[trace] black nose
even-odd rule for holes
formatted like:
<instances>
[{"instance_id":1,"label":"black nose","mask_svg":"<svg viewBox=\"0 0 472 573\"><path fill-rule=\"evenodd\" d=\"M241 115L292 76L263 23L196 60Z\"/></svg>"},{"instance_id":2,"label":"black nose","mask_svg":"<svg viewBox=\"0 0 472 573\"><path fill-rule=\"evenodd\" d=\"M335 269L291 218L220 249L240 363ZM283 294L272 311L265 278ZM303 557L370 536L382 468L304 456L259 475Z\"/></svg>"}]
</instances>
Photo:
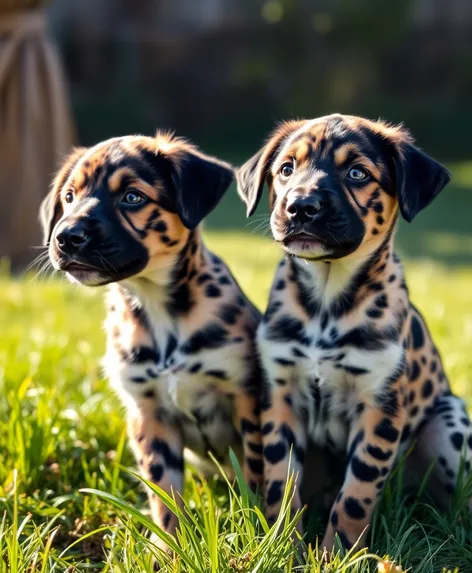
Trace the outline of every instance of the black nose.
<instances>
[{"instance_id":1,"label":"black nose","mask_svg":"<svg viewBox=\"0 0 472 573\"><path fill-rule=\"evenodd\" d=\"M323 208L323 203L319 197L313 196L307 196L303 197L297 197L287 203L286 210L290 219L295 222L304 223L312 221Z\"/></svg>"},{"instance_id":2,"label":"black nose","mask_svg":"<svg viewBox=\"0 0 472 573\"><path fill-rule=\"evenodd\" d=\"M88 244L90 237L83 225L78 224L74 226L60 231L56 236L56 243L60 251L66 254L73 254L78 252Z\"/></svg>"}]
</instances>

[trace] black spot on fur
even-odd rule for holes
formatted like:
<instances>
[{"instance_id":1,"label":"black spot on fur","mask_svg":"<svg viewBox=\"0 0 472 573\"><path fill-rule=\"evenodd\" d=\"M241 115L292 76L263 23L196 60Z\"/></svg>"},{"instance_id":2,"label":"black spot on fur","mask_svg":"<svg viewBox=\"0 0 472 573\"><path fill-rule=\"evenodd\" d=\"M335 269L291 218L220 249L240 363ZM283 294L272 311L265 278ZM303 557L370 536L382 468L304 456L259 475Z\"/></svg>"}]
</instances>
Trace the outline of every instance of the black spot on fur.
<instances>
[{"instance_id":1,"label":"black spot on fur","mask_svg":"<svg viewBox=\"0 0 472 573\"><path fill-rule=\"evenodd\" d=\"M352 375L357 376L364 375L369 373L369 370L365 368L353 366L346 365L342 365L342 369L348 373Z\"/></svg>"},{"instance_id":2,"label":"black spot on fur","mask_svg":"<svg viewBox=\"0 0 472 573\"><path fill-rule=\"evenodd\" d=\"M268 422L263 425L261 430L262 434L262 435L266 435L273 431L274 427L274 423L272 422Z\"/></svg>"},{"instance_id":3,"label":"black spot on fur","mask_svg":"<svg viewBox=\"0 0 472 573\"><path fill-rule=\"evenodd\" d=\"M158 438L154 438L151 443L151 447L152 451L162 456L165 466L176 471L183 472L184 466L184 462L181 456L176 454L171 450L169 446L165 441Z\"/></svg>"},{"instance_id":4,"label":"black spot on fur","mask_svg":"<svg viewBox=\"0 0 472 573\"><path fill-rule=\"evenodd\" d=\"M138 376L132 376L134 377L130 377L130 381L134 382L135 383L145 383L147 380L147 378Z\"/></svg>"},{"instance_id":5,"label":"black spot on fur","mask_svg":"<svg viewBox=\"0 0 472 573\"><path fill-rule=\"evenodd\" d=\"M275 362L275 363L286 367L295 365L295 362L292 360L287 359L279 357L277 357L272 360Z\"/></svg>"},{"instance_id":6,"label":"black spot on fur","mask_svg":"<svg viewBox=\"0 0 472 573\"><path fill-rule=\"evenodd\" d=\"M362 441L364 438L365 433L364 430L359 430L353 440L349 448L347 456L350 461L353 455L354 455L355 451L358 446Z\"/></svg>"},{"instance_id":7,"label":"black spot on fur","mask_svg":"<svg viewBox=\"0 0 472 573\"><path fill-rule=\"evenodd\" d=\"M411 321L411 331L413 339L413 349L416 350L422 348L425 342L423 329L417 317L413 314Z\"/></svg>"},{"instance_id":8,"label":"black spot on fur","mask_svg":"<svg viewBox=\"0 0 472 573\"><path fill-rule=\"evenodd\" d=\"M176 315L187 314L194 305L187 282L183 282L183 283L175 285L170 289L169 300L166 306L168 311L171 316Z\"/></svg>"},{"instance_id":9,"label":"black spot on fur","mask_svg":"<svg viewBox=\"0 0 472 573\"><path fill-rule=\"evenodd\" d=\"M281 279L276 283L275 288L275 290L280 291L285 289L286 285L286 284L285 280Z\"/></svg>"},{"instance_id":10,"label":"black spot on fur","mask_svg":"<svg viewBox=\"0 0 472 573\"><path fill-rule=\"evenodd\" d=\"M363 519L367 516L362 506L358 500L352 497L347 497L344 501L344 509L347 515L352 519L358 520Z\"/></svg>"},{"instance_id":11,"label":"black spot on fur","mask_svg":"<svg viewBox=\"0 0 472 573\"><path fill-rule=\"evenodd\" d=\"M283 442L277 442L279 443L264 446L263 451L264 458L271 464L275 464L283 460L286 455L287 451L285 446Z\"/></svg>"},{"instance_id":12,"label":"black spot on fur","mask_svg":"<svg viewBox=\"0 0 472 573\"><path fill-rule=\"evenodd\" d=\"M156 349L144 346L138 346L133 348L131 352L127 353L126 360L130 362L135 364L142 363L149 361L156 363L160 362L159 361L159 354Z\"/></svg>"},{"instance_id":13,"label":"black spot on fur","mask_svg":"<svg viewBox=\"0 0 472 573\"><path fill-rule=\"evenodd\" d=\"M368 453L375 459L381 461L387 461L392 456L393 452L392 450L388 450L384 451L379 447L368 443L367 448L367 453Z\"/></svg>"},{"instance_id":14,"label":"black spot on fur","mask_svg":"<svg viewBox=\"0 0 472 573\"><path fill-rule=\"evenodd\" d=\"M451 433L450 440L454 447L457 451L461 451L464 441L464 436L460 432L456 432L452 434Z\"/></svg>"},{"instance_id":15,"label":"black spot on fur","mask_svg":"<svg viewBox=\"0 0 472 573\"><path fill-rule=\"evenodd\" d=\"M189 337L181 349L185 354L194 354L206 349L216 349L224 346L227 340L228 332L219 324L215 323L211 323L206 326Z\"/></svg>"},{"instance_id":16,"label":"black spot on fur","mask_svg":"<svg viewBox=\"0 0 472 573\"><path fill-rule=\"evenodd\" d=\"M420 368L417 361L415 360L414 360L411 366L411 368L409 374L409 378L410 382L414 381L419 377L420 373Z\"/></svg>"},{"instance_id":17,"label":"black spot on fur","mask_svg":"<svg viewBox=\"0 0 472 573\"><path fill-rule=\"evenodd\" d=\"M389 418L385 418L377 424L374 430L375 435L393 444L397 440L399 435L399 431L393 426L391 421Z\"/></svg>"},{"instance_id":18,"label":"black spot on fur","mask_svg":"<svg viewBox=\"0 0 472 573\"><path fill-rule=\"evenodd\" d=\"M361 481L366 482L371 482L375 480L379 477L379 469L375 466L368 465L356 456L353 456L351 463L351 470L354 476Z\"/></svg>"},{"instance_id":19,"label":"black spot on fur","mask_svg":"<svg viewBox=\"0 0 472 573\"><path fill-rule=\"evenodd\" d=\"M386 294L382 293L376 297L374 303L378 308L383 309L387 308L388 306L388 299Z\"/></svg>"},{"instance_id":20,"label":"black spot on fur","mask_svg":"<svg viewBox=\"0 0 472 573\"><path fill-rule=\"evenodd\" d=\"M166 512L166 513L163 517L162 523L162 527L165 529L163 530L167 530L168 527L172 516L172 513L170 512Z\"/></svg>"},{"instance_id":21,"label":"black spot on fur","mask_svg":"<svg viewBox=\"0 0 472 573\"><path fill-rule=\"evenodd\" d=\"M260 427L256 424L255 424L246 418L242 418L241 421L241 432L245 434L246 433L253 433L258 431Z\"/></svg>"},{"instance_id":22,"label":"black spot on fur","mask_svg":"<svg viewBox=\"0 0 472 573\"><path fill-rule=\"evenodd\" d=\"M382 317L383 315L383 311L377 308L373 308L375 307L367 309L366 314L368 317L374 319L378 319Z\"/></svg>"},{"instance_id":23,"label":"black spot on fur","mask_svg":"<svg viewBox=\"0 0 472 573\"><path fill-rule=\"evenodd\" d=\"M220 379L221 380L225 380L229 379L227 374L224 370L214 369L213 370L209 370L204 373L208 376L209 376Z\"/></svg>"},{"instance_id":24,"label":"black spot on fur","mask_svg":"<svg viewBox=\"0 0 472 573\"><path fill-rule=\"evenodd\" d=\"M154 483L158 483L161 481L164 471L164 467L160 464L152 464L149 468L151 479Z\"/></svg>"},{"instance_id":25,"label":"black spot on fur","mask_svg":"<svg viewBox=\"0 0 472 573\"><path fill-rule=\"evenodd\" d=\"M189 368L189 372L193 374L194 374L200 371L202 367L202 364L198 362L194 364Z\"/></svg>"},{"instance_id":26,"label":"black spot on fur","mask_svg":"<svg viewBox=\"0 0 472 573\"><path fill-rule=\"evenodd\" d=\"M345 532L341 530L339 530L335 533L338 535L340 543L346 550L350 550L352 546L352 544L349 540Z\"/></svg>"},{"instance_id":27,"label":"black spot on fur","mask_svg":"<svg viewBox=\"0 0 472 573\"><path fill-rule=\"evenodd\" d=\"M242 312L240 307L236 305L232 304L223 304L219 312L220 317L226 324L233 325L236 323L237 319Z\"/></svg>"},{"instance_id":28,"label":"black spot on fur","mask_svg":"<svg viewBox=\"0 0 472 573\"><path fill-rule=\"evenodd\" d=\"M279 502L282 497L282 491L283 481L273 481L270 485L267 491L266 498L266 502L268 506L273 505Z\"/></svg>"},{"instance_id":29,"label":"black spot on fur","mask_svg":"<svg viewBox=\"0 0 472 573\"><path fill-rule=\"evenodd\" d=\"M402 443L406 442L410 436L411 430L411 428L409 424L406 424L403 429L400 440L401 444Z\"/></svg>"},{"instance_id":30,"label":"black spot on fur","mask_svg":"<svg viewBox=\"0 0 472 573\"><path fill-rule=\"evenodd\" d=\"M209 280L213 279L211 275L207 273L202 273L204 274L199 275L197 279L197 284L200 285L201 285Z\"/></svg>"},{"instance_id":31,"label":"black spot on fur","mask_svg":"<svg viewBox=\"0 0 472 573\"><path fill-rule=\"evenodd\" d=\"M386 415L390 416L394 416L397 414L399 406L398 401L397 392L392 389L385 393L379 400L382 410Z\"/></svg>"},{"instance_id":32,"label":"black spot on fur","mask_svg":"<svg viewBox=\"0 0 472 573\"><path fill-rule=\"evenodd\" d=\"M295 458L301 464L303 464L304 458L305 453L303 447L298 446L296 437L294 433L290 427L286 424L281 424L279 431L280 435L286 440L288 446L294 446L292 451Z\"/></svg>"},{"instance_id":33,"label":"black spot on fur","mask_svg":"<svg viewBox=\"0 0 472 573\"><path fill-rule=\"evenodd\" d=\"M310 340L306 337L304 325L302 321L288 315L283 315L274 322L268 329L267 339L273 341L278 341L282 342L291 341L296 341L303 345L309 344Z\"/></svg>"},{"instance_id":34,"label":"black spot on fur","mask_svg":"<svg viewBox=\"0 0 472 573\"><path fill-rule=\"evenodd\" d=\"M226 276L222 276L218 278L218 283L221 285L230 285L231 283L230 279Z\"/></svg>"},{"instance_id":35,"label":"black spot on fur","mask_svg":"<svg viewBox=\"0 0 472 573\"><path fill-rule=\"evenodd\" d=\"M433 386L432 381L428 379L429 380L426 380L422 388L422 397L425 399L429 398L433 392Z\"/></svg>"},{"instance_id":36,"label":"black spot on fur","mask_svg":"<svg viewBox=\"0 0 472 573\"><path fill-rule=\"evenodd\" d=\"M217 286L211 283L206 286L205 291L205 295L208 297L213 298L217 298L221 296L221 289Z\"/></svg>"},{"instance_id":37,"label":"black spot on fur","mask_svg":"<svg viewBox=\"0 0 472 573\"><path fill-rule=\"evenodd\" d=\"M300 358L307 358L307 355L296 347L294 347L293 346L292 351L293 356Z\"/></svg>"},{"instance_id":38,"label":"black spot on fur","mask_svg":"<svg viewBox=\"0 0 472 573\"><path fill-rule=\"evenodd\" d=\"M162 220L157 222L153 225L153 229L159 232L163 232L167 231L167 225L165 221Z\"/></svg>"},{"instance_id":39,"label":"black spot on fur","mask_svg":"<svg viewBox=\"0 0 472 573\"><path fill-rule=\"evenodd\" d=\"M247 444L249 448L253 453L258 454L262 454L262 450L263 450L262 444L248 441Z\"/></svg>"},{"instance_id":40,"label":"black spot on fur","mask_svg":"<svg viewBox=\"0 0 472 573\"><path fill-rule=\"evenodd\" d=\"M176 336L172 334L170 334L168 338L166 347L164 360L167 362L167 361L171 356L177 347L178 342Z\"/></svg>"},{"instance_id":41,"label":"black spot on fur","mask_svg":"<svg viewBox=\"0 0 472 573\"><path fill-rule=\"evenodd\" d=\"M248 466L253 473L262 475L263 471L263 463L261 459L252 458L247 456L246 461L248 465Z\"/></svg>"}]
</instances>

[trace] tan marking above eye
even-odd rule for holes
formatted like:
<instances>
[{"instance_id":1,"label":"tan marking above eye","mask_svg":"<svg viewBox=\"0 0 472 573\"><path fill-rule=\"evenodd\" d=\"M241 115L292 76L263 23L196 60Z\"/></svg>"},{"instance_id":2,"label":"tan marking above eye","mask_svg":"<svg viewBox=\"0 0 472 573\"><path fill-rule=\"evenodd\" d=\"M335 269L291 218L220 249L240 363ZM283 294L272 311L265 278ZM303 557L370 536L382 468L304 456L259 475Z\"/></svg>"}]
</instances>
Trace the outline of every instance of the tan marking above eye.
<instances>
[{"instance_id":1,"label":"tan marking above eye","mask_svg":"<svg viewBox=\"0 0 472 573\"><path fill-rule=\"evenodd\" d=\"M358 157L360 157L359 148L354 144L350 143L348 144L344 144L334 150L334 159L336 166L340 166L344 164L350 155L354 154Z\"/></svg>"},{"instance_id":2,"label":"tan marking above eye","mask_svg":"<svg viewBox=\"0 0 472 573\"><path fill-rule=\"evenodd\" d=\"M118 192L121 188L122 182L125 177L128 178L136 179L136 173L131 168L127 167L121 167L109 176L108 181L108 186L111 192Z\"/></svg>"},{"instance_id":3,"label":"tan marking above eye","mask_svg":"<svg viewBox=\"0 0 472 573\"><path fill-rule=\"evenodd\" d=\"M311 141L307 140L307 138L303 138L301 141L297 142L295 149L295 159L298 165L302 165L305 163L309 162L313 151Z\"/></svg>"}]
</instances>

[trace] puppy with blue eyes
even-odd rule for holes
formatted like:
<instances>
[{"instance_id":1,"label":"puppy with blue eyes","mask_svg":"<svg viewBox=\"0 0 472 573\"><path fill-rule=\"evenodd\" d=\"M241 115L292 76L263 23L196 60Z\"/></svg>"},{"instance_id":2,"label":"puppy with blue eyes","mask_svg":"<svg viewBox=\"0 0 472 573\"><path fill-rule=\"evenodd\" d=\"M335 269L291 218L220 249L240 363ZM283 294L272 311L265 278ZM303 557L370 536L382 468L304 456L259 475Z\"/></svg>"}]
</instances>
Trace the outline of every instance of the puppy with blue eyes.
<instances>
[{"instance_id":1,"label":"puppy with blue eyes","mask_svg":"<svg viewBox=\"0 0 472 573\"><path fill-rule=\"evenodd\" d=\"M410 303L402 266L394 251L394 231L399 214L409 222L439 194L450 179L447 170L416 147L406 129L357 117L336 114L316 119L282 123L265 146L238 171L238 190L251 216L260 200L265 184L269 187L270 223L273 236L286 253L276 272L267 309L258 331L258 346L265 376L261 404L266 511L269 519L275 521L280 509L292 449L291 464L299 479L315 489L317 482L326 481L320 466L309 462L331 456L345 461L343 483L335 495L322 545L331 550L336 534L347 549L359 540L364 543L374 507L397 459L415 445L404 474L420 483L432 462L436 464L428 486L439 502L447 505L457 484L462 453L468 473L472 455L472 428L463 401L452 394L439 355L420 312ZM294 511L302 505L299 486L292 501ZM304 475L304 466L309 463L311 473Z\"/></svg>"},{"instance_id":2,"label":"puppy with blue eyes","mask_svg":"<svg viewBox=\"0 0 472 573\"><path fill-rule=\"evenodd\" d=\"M91 148L80 148L73 152L57 175L50 193L43 203L41 214L51 261L55 269L63 272L73 281L89 286L107 286L107 348L105 363L107 373L126 406L130 440L143 476L180 500L183 491L184 447L204 457L210 452L224 463L230 447L241 451L244 476L253 488L262 480L262 449L259 422L260 375L255 344L255 333L259 320L258 312L245 296L223 261L207 249L202 239L200 222L219 202L233 180L231 166L204 154L182 139L159 133L156 137L132 136L110 139ZM163 530L173 534L177 519L155 495L149 495L153 518Z\"/></svg>"}]
</instances>

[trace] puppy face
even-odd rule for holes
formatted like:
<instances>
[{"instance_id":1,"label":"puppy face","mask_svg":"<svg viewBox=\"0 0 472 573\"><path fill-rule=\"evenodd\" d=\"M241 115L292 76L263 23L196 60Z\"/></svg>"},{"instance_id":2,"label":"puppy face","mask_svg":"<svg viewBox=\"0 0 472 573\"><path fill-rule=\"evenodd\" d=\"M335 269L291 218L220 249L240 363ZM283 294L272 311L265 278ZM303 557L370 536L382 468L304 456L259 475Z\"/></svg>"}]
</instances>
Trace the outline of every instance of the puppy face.
<instances>
[{"instance_id":1,"label":"puppy face","mask_svg":"<svg viewBox=\"0 0 472 573\"><path fill-rule=\"evenodd\" d=\"M286 122L279 127L265 146L238 171L238 192L248 206L248 217L253 213L260 199L264 185L268 183L271 214L270 224L274 238L292 255L315 260L330 260L342 258L370 244L375 244L391 231L399 210L408 222L434 198L449 181L449 174L443 167L414 147L409 133L401 128L356 117L336 114L313 120Z\"/></svg>"},{"instance_id":2,"label":"puppy face","mask_svg":"<svg viewBox=\"0 0 472 573\"><path fill-rule=\"evenodd\" d=\"M159 134L154 138L135 136L110 139L89 149L81 148L73 152L55 178L52 190L41 206L41 217L51 260L55 269L65 271L70 279L91 286L103 285L155 270L169 268L188 238L190 233L217 204L233 180L233 171L228 165L200 153L192 146L183 141L164 134Z\"/></svg>"}]
</instances>

